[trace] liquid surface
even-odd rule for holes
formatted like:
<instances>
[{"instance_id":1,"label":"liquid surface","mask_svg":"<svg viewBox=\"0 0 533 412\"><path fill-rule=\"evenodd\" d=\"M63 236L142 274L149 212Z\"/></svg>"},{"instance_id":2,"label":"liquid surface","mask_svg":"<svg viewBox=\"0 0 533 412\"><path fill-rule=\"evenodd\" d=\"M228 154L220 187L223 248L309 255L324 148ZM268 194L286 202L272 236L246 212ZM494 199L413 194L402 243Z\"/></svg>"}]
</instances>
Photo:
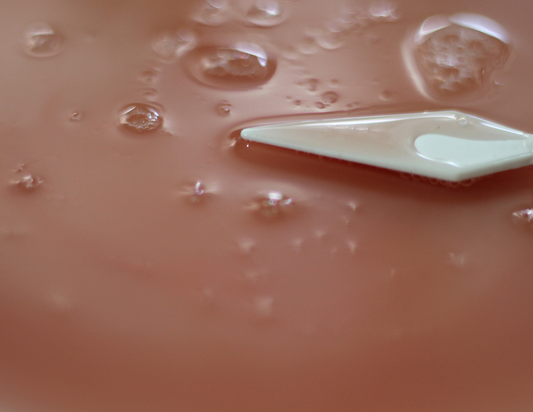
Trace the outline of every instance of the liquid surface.
<instances>
[{"instance_id":1,"label":"liquid surface","mask_svg":"<svg viewBox=\"0 0 533 412\"><path fill-rule=\"evenodd\" d=\"M290 120L455 109L533 134L533 62L531 6L526 2L505 3L497 0L376 2L333 0L253 1L218 0L79 2L60 0L3 1L0 30L0 137L0 406L3 411L202 411L499 412L533 410L532 253L532 169L528 167L447 187L433 180L242 141L234 136L241 127ZM126 128L120 117L131 104L153 107L160 121L156 129L137 134ZM423 24L436 15L452 23L434 32ZM26 33L37 22L44 22L53 32L41 31L37 40ZM154 118L143 110L140 124L151 125ZM465 20L460 13L486 17L500 26L479 18ZM46 56L36 56L37 45L46 45ZM448 91L438 88L446 78L453 81ZM493 28L504 27L506 38ZM58 34L59 44L48 36Z\"/></svg>"}]
</instances>

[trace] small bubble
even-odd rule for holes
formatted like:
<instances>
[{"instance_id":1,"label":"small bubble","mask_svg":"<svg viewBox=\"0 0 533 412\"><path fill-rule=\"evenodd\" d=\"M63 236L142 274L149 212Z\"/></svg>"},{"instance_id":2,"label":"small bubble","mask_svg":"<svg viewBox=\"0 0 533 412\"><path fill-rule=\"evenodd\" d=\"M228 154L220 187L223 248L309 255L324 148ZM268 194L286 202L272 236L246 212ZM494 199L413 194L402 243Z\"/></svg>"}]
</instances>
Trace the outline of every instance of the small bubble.
<instances>
[{"instance_id":1,"label":"small bubble","mask_svg":"<svg viewBox=\"0 0 533 412\"><path fill-rule=\"evenodd\" d=\"M279 2L275 0L258 0L253 7L249 10L247 14L247 18L250 23L254 25L265 27L271 27L279 24L284 20L283 11Z\"/></svg>"},{"instance_id":2,"label":"small bubble","mask_svg":"<svg viewBox=\"0 0 533 412\"><path fill-rule=\"evenodd\" d=\"M348 208L353 211L355 212L359 207L359 204L355 201L349 201L347 204Z\"/></svg>"},{"instance_id":3,"label":"small bubble","mask_svg":"<svg viewBox=\"0 0 533 412\"><path fill-rule=\"evenodd\" d=\"M337 102L338 98L338 94L335 92L331 91L327 91L321 95L321 102L328 105Z\"/></svg>"},{"instance_id":4,"label":"small bubble","mask_svg":"<svg viewBox=\"0 0 533 412\"><path fill-rule=\"evenodd\" d=\"M334 50L342 47L345 43L344 39L346 34L344 31L339 32L335 31L327 30L318 30L312 34L312 36L318 45L324 49L329 50Z\"/></svg>"},{"instance_id":5,"label":"small bubble","mask_svg":"<svg viewBox=\"0 0 533 412\"><path fill-rule=\"evenodd\" d=\"M353 254L354 254L357 249L357 243L354 241L347 241L347 247L350 253Z\"/></svg>"},{"instance_id":6,"label":"small bubble","mask_svg":"<svg viewBox=\"0 0 533 412\"><path fill-rule=\"evenodd\" d=\"M273 305L274 301L273 297L269 296L265 296L263 297L259 297L254 299L253 305L255 310L257 314L264 318L270 318L273 314Z\"/></svg>"},{"instance_id":7,"label":"small bubble","mask_svg":"<svg viewBox=\"0 0 533 412\"><path fill-rule=\"evenodd\" d=\"M174 32L169 32L163 33L157 36L152 43L152 48L156 54L165 59L173 59L181 56L195 47L197 43L196 35L192 31L185 29L181 29ZM145 72L141 76L141 80L147 84L152 84L157 76L156 72L150 70Z\"/></svg>"},{"instance_id":8,"label":"small bubble","mask_svg":"<svg viewBox=\"0 0 533 412\"><path fill-rule=\"evenodd\" d=\"M159 109L149 105L141 103L137 103L126 106L121 112L119 119L119 124L127 130L138 134L142 134L155 131L161 128L163 124L163 118L160 113Z\"/></svg>"},{"instance_id":9,"label":"small bubble","mask_svg":"<svg viewBox=\"0 0 533 412\"><path fill-rule=\"evenodd\" d=\"M209 188L203 183L200 181L193 182L195 183L185 185L180 192L180 193L184 198L187 202L194 204L199 204L204 202L205 200L213 195L213 190Z\"/></svg>"},{"instance_id":10,"label":"small bubble","mask_svg":"<svg viewBox=\"0 0 533 412\"><path fill-rule=\"evenodd\" d=\"M158 94L157 90L153 89L149 89L143 92L143 94L144 98L150 101L154 101L157 99L158 95Z\"/></svg>"},{"instance_id":11,"label":"small bubble","mask_svg":"<svg viewBox=\"0 0 533 412\"><path fill-rule=\"evenodd\" d=\"M463 126L468 126L469 124L469 120L463 117L458 117L456 120L458 125Z\"/></svg>"},{"instance_id":12,"label":"small bubble","mask_svg":"<svg viewBox=\"0 0 533 412\"><path fill-rule=\"evenodd\" d=\"M250 283L255 284L262 280L266 277L266 273L267 274L265 270L249 270L244 272L244 276L246 280Z\"/></svg>"},{"instance_id":13,"label":"small bubble","mask_svg":"<svg viewBox=\"0 0 533 412\"><path fill-rule=\"evenodd\" d=\"M463 268L467 262L467 258L466 254L462 253L449 253L448 258L451 265L457 268Z\"/></svg>"},{"instance_id":14,"label":"small bubble","mask_svg":"<svg viewBox=\"0 0 533 412\"><path fill-rule=\"evenodd\" d=\"M25 191L32 191L36 189L44 183L44 181L38 177L31 174L26 174L20 178L13 181L12 183L17 187Z\"/></svg>"},{"instance_id":15,"label":"small bubble","mask_svg":"<svg viewBox=\"0 0 533 412\"><path fill-rule=\"evenodd\" d=\"M73 122L77 122L82 120L82 116L80 112L76 111L75 111L71 113L69 117L69 120Z\"/></svg>"},{"instance_id":16,"label":"small bubble","mask_svg":"<svg viewBox=\"0 0 533 412\"><path fill-rule=\"evenodd\" d=\"M322 240L325 236L328 233L324 230L318 229L320 230L315 230L314 234L317 240Z\"/></svg>"},{"instance_id":17,"label":"small bubble","mask_svg":"<svg viewBox=\"0 0 533 412\"><path fill-rule=\"evenodd\" d=\"M335 88L339 87L340 81L336 79L332 79L330 82L330 87Z\"/></svg>"},{"instance_id":18,"label":"small bubble","mask_svg":"<svg viewBox=\"0 0 533 412\"><path fill-rule=\"evenodd\" d=\"M533 208L529 208L527 209L520 210L512 213L511 217L514 223L524 225L529 228L533 230Z\"/></svg>"},{"instance_id":19,"label":"small bubble","mask_svg":"<svg viewBox=\"0 0 533 412\"><path fill-rule=\"evenodd\" d=\"M72 302L66 295L58 293L52 293L48 298L50 304L55 312L59 315L63 315L67 314L73 310L73 306Z\"/></svg>"},{"instance_id":20,"label":"small bubble","mask_svg":"<svg viewBox=\"0 0 533 412\"><path fill-rule=\"evenodd\" d=\"M507 80L505 76L503 75L498 75L494 80L494 84L498 86L503 86L507 84Z\"/></svg>"},{"instance_id":21,"label":"small bubble","mask_svg":"<svg viewBox=\"0 0 533 412\"><path fill-rule=\"evenodd\" d=\"M147 85L151 85L154 84L157 78L158 74L158 72L154 70L144 70L139 76L139 80L143 83Z\"/></svg>"},{"instance_id":22,"label":"small bubble","mask_svg":"<svg viewBox=\"0 0 533 412\"><path fill-rule=\"evenodd\" d=\"M302 101L300 100L294 100L293 103L295 107L298 107L302 105Z\"/></svg>"},{"instance_id":23,"label":"small bubble","mask_svg":"<svg viewBox=\"0 0 533 412\"><path fill-rule=\"evenodd\" d=\"M393 94L389 91L385 91L381 92L380 96L379 96L381 100L386 101L391 99L392 95Z\"/></svg>"},{"instance_id":24,"label":"small bubble","mask_svg":"<svg viewBox=\"0 0 533 412\"><path fill-rule=\"evenodd\" d=\"M303 239L301 238L296 238L291 241L291 243L292 247L299 251L302 248L303 244Z\"/></svg>"},{"instance_id":25,"label":"small bubble","mask_svg":"<svg viewBox=\"0 0 533 412\"><path fill-rule=\"evenodd\" d=\"M241 254L249 254L255 249L256 243L254 240L247 238L242 238L237 241L237 247Z\"/></svg>"},{"instance_id":26,"label":"small bubble","mask_svg":"<svg viewBox=\"0 0 533 412\"><path fill-rule=\"evenodd\" d=\"M292 198L286 196L279 192L272 191L255 197L250 203L247 208L255 212L257 216L270 219L283 216L290 212L294 206L294 202Z\"/></svg>"},{"instance_id":27,"label":"small bubble","mask_svg":"<svg viewBox=\"0 0 533 412\"><path fill-rule=\"evenodd\" d=\"M20 42L23 49L27 54L36 57L50 57L56 55L61 51L63 44L62 36L46 23L40 22L36 22L27 27Z\"/></svg>"},{"instance_id":28,"label":"small bubble","mask_svg":"<svg viewBox=\"0 0 533 412\"><path fill-rule=\"evenodd\" d=\"M298 83L298 85L304 86L309 92L314 92L318 89L319 81L319 80L315 78L311 78L309 79L305 79L305 80Z\"/></svg>"},{"instance_id":29,"label":"small bubble","mask_svg":"<svg viewBox=\"0 0 533 412\"><path fill-rule=\"evenodd\" d=\"M261 47L253 43L239 42L233 47L227 47L207 46L196 49L188 55L187 62L189 69L193 76L203 83L210 86L227 89L235 89L254 88L267 82L274 75L276 68L276 61Z\"/></svg>"},{"instance_id":30,"label":"small bubble","mask_svg":"<svg viewBox=\"0 0 533 412\"><path fill-rule=\"evenodd\" d=\"M369 14L372 19L376 21L389 22L393 22L397 20L400 16L395 3L385 0L380 0L372 3L369 9Z\"/></svg>"},{"instance_id":31,"label":"small bubble","mask_svg":"<svg viewBox=\"0 0 533 412\"><path fill-rule=\"evenodd\" d=\"M217 107L217 111L219 115L223 116L227 116L231 114L231 105L227 102L221 102Z\"/></svg>"},{"instance_id":32,"label":"small bubble","mask_svg":"<svg viewBox=\"0 0 533 412\"><path fill-rule=\"evenodd\" d=\"M318 109L322 109L326 108L326 104L325 104L322 102L316 102L315 105Z\"/></svg>"},{"instance_id":33,"label":"small bubble","mask_svg":"<svg viewBox=\"0 0 533 412\"><path fill-rule=\"evenodd\" d=\"M191 17L191 19L208 26L217 26L225 23L229 20L231 9L228 0L204 0L199 5L196 11Z\"/></svg>"},{"instance_id":34,"label":"small bubble","mask_svg":"<svg viewBox=\"0 0 533 412\"><path fill-rule=\"evenodd\" d=\"M298 43L297 47L300 53L304 54L309 55L316 53L319 49L317 44L314 38L308 36Z\"/></svg>"}]
</instances>

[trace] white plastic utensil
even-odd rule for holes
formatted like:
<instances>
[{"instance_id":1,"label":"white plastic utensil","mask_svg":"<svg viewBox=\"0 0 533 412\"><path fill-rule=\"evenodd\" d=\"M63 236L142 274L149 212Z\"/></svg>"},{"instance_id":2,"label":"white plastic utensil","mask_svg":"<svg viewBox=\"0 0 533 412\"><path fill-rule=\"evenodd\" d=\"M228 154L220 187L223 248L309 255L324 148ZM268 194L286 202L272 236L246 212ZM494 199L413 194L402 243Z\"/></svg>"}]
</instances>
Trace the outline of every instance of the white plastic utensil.
<instances>
[{"instance_id":1,"label":"white plastic utensil","mask_svg":"<svg viewBox=\"0 0 533 412\"><path fill-rule=\"evenodd\" d=\"M320 155L406 172L449 181L459 181L533 164L533 135L509 128L481 118L454 111L444 111L363 117L305 121L246 128L240 132L243 139Z\"/></svg>"}]
</instances>

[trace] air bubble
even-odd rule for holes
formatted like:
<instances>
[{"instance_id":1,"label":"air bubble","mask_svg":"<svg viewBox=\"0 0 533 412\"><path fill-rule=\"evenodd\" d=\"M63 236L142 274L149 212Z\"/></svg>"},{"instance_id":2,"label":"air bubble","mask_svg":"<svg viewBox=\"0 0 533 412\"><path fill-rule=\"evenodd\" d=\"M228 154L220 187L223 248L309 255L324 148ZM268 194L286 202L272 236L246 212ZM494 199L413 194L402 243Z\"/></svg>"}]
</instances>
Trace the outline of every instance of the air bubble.
<instances>
[{"instance_id":1,"label":"air bubble","mask_svg":"<svg viewBox=\"0 0 533 412\"><path fill-rule=\"evenodd\" d=\"M120 125L127 130L139 134L143 134L153 132L161 128L163 124L163 118L159 111L156 107L141 103L127 105L120 113L119 122Z\"/></svg>"},{"instance_id":2,"label":"air bubble","mask_svg":"<svg viewBox=\"0 0 533 412\"><path fill-rule=\"evenodd\" d=\"M149 89L143 92L143 94L144 98L150 101L154 101L157 99L158 95L158 91L154 89Z\"/></svg>"},{"instance_id":3,"label":"air bubble","mask_svg":"<svg viewBox=\"0 0 533 412\"><path fill-rule=\"evenodd\" d=\"M319 50L316 42L314 38L307 36L297 45L297 48L300 53L308 55L314 54Z\"/></svg>"},{"instance_id":4,"label":"air bubble","mask_svg":"<svg viewBox=\"0 0 533 412\"><path fill-rule=\"evenodd\" d=\"M229 116L231 113L231 104L230 104L227 102L221 102L217 107L217 111L219 115L224 116Z\"/></svg>"},{"instance_id":5,"label":"air bubble","mask_svg":"<svg viewBox=\"0 0 533 412\"><path fill-rule=\"evenodd\" d=\"M520 210L512 213L511 217L514 223L524 225L530 229L533 230L533 208L529 208L527 209Z\"/></svg>"},{"instance_id":6,"label":"air bubble","mask_svg":"<svg viewBox=\"0 0 533 412\"><path fill-rule=\"evenodd\" d=\"M166 32L156 37L152 43L152 48L156 54L164 59L169 60L179 57L191 50L196 46L197 42L196 36L192 31L185 29L181 29L174 32ZM141 81L152 83L157 75L157 73L152 71L145 71L141 77Z\"/></svg>"},{"instance_id":7,"label":"air bubble","mask_svg":"<svg viewBox=\"0 0 533 412\"><path fill-rule=\"evenodd\" d=\"M207 187L204 183L200 181L195 182L190 184L185 185L180 192L180 193L188 203L195 204L199 204L204 202L213 195L213 190Z\"/></svg>"},{"instance_id":8,"label":"air bubble","mask_svg":"<svg viewBox=\"0 0 533 412\"><path fill-rule=\"evenodd\" d=\"M249 254L254 250L256 246L256 242L254 240L247 238L242 238L237 241L237 245L238 249L241 254Z\"/></svg>"},{"instance_id":9,"label":"air bubble","mask_svg":"<svg viewBox=\"0 0 533 412\"><path fill-rule=\"evenodd\" d=\"M467 255L463 253L449 253L448 258L450 264L456 268L460 269L464 267L466 265L467 259Z\"/></svg>"},{"instance_id":10,"label":"air bubble","mask_svg":"<svg viewBox=\"0 0 533 412\"><path fill-rule=\"evenodd\" d=\"M383 91L382 93L381 91L379 98L384 101L387 101L391 99L392 95L393 94L389 91Z\"/></svg>"},{"instance_id":11,"label":"air bubble","mask_svg":"<svg viewBox=\"0 0 533 412\"><path fill-rule=\"evenodd\" d=\"M325 104L322 102L316 102L315 105L318 109L325 109L327 107L326 104Z\"/></svg>"},{"instance_id":12,"label":"air bubble","mask_svg":"<svg viewBox=\"0 0 533 412\"><path fill-rule=\"evenodd\" d=\"M335 92L331 91L327 91L321 95L321 102L327 105L337 102L338 98L338 94Z\"/></svg>"},{"instance_id":13,"label":"air bubble","mask_svg":"<svg viewBox=\"0 0 533 412\"><path fill-rule=\"evenodd\" d=\"M254 303L253 305L255 310L258 315L264 318L268 318L272 317L273 313L273 305L274 301L273 297L269 296L265 296L263 297L259 297L254 299Z\"/></svg>"},{"instance_id":14,"label":"air bubble","mask_svg":"<svg viewBox=\"0 0 533 412\"><path fill-rule=\"evenodd\" d=\"M276 61L268 55L264 49L256 44L244 42L238 42L233 47L207 46L196 49L188 55L187 62L190 71L198 80L207 85L214 87L228 89L239 89L254 88L267 82L273 75L276 69Z\"/></svg>"},{"instance_id":15,"label":"air bubble","mask_svg":"<svg viewBox=\"0 0 533 412\"><path fill-rule=\"evenodd\" d=\"M271 27L280 24L284 18L283 11L279 2L275 0L258 0L252 8L248 11L247 16L248 21L252 24L257 26L266 27Z\"/></svg>"},{"instance_id":16,"label":"air bubble","mask_svg":"<svg viewBox=\"0 0 533 412\"><path fill-rule=\"evenodd\" d=\"M230 14L231 9L228 0L203 0L193 15L192 15L191 19L208 26L217 26L225 23L229 20Z\"/></svg>"},{"instance_id":17,"label":"air bubble","mask_svg":"<svg viewBox=\"0 0 533 412\"><path fill-rule=\"evenodd\" d=\"M499 24L485 17L473 14L462 13L448 17L440 16L435 16L426 20L419 29L414 39L414 49L404 53L408 67L413 74L416 85L422 93L437 99L445 99L470 98L477 97L486 92L487 87L494 85L494 78L498 69L502 67L509 55L508 34Z\"/></svg>"},{"instance_id":18,"label":"air bubble","mask_svg":"<svg viewBox=\"0 0 533 412\"><path fill-rule=\"evenodd\" d=\"M319 81L318 79L314 78L308 78L310 79L306 79L298 83L297 84L304 87L310 92L314 92L318 89Z\"/></svg>"},{"instance_id":19,"label":"air bubble","mask_svg":"<svg viewBox=\"0 0 533 412\"><path fill-rule=\"evenodd\" d=\"M393 22L399 19L399 13L397 9L397 5L395 3L385 0L379 0L381 1L376 1L371 4L369 10L369 15L371 19L380 22Z\"/></svg>"},{"instance_id":20,"label":"air bubble","mask_svg":"<svg viewBox=\"0 0 533 412\"><path fill-rule=\"evenodd\" d=\"M147 85L151 85L154 84L157 78L158 74L158 72L154 70L144 70L139 76L139 80L143 83Z\"/></svg>"},{"instance_id":21,"label":"air bubble","mask_svg":"<svg viewBox=\"0 0 533 412\"><path fill-rule=\"evenodd\" d=\"M458 125L461 126L468 126L469 124L469 120L463 117L458 117L456 120Z\"/></svg>"},{"instance_id":22,"label":"air bubble","mask_svg":"<svg viewBox=\"0 0 533 412\"><path fill-rule=\"evenodd\" d=\"M73 111L69 116L69 120L73 122L77 122L81 121L83 117L81 113L77 111Z\"/></svg>"},{"instance_id":23,"label":"air bubble","mask_svg":"<svg viewBox=\"0 0 533 412\"><path fill-rule=\"evenodd\" d=\"M248 209L253 211L258 217L270 219L284 216L291 212L294 206L294 202L293 199L279 192L274 191L254 197L248 206Z\"/></svg>"},{"instance_id":24,"label":"air bubble","mask_svg":"<svg viewBox=\"0 0 533 412\"><path fill-rule=\"evenodd\" d=\"M48 24L43 22L38 22L30 25L26 29L21 40L21 46L26 53L34 57L50 57L58 54L62 50L63 42L62 36Z\"/></svg>"},{"instance_id":25,"label":"air bubble","mask_svg":"<svg viewBox=\"0 0 533 412\"><path fill-rule=\"evenodd\" d=\"M41 178L38 177L31 174L27 174L17 179L12 182L14 185L22 190L27 191L32 191L36 189L41 186L44 182Z\"/></svg>"}]
</instances>

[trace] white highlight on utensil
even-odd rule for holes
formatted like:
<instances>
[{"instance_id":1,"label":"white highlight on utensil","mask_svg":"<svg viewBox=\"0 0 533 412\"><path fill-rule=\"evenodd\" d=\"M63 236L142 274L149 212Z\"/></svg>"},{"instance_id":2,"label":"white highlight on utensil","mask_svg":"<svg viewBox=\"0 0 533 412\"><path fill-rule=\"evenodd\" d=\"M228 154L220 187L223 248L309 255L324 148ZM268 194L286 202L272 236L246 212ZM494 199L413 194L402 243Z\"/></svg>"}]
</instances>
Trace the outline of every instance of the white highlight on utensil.
<instances>
[{"instance_id":1,"label":"white highlight on utensil","mask_svg":"<svg viewBox=\"0 0 533 412\"><path fill-rule=\"evenodd\" d=\"M529 134L477 117L454 111L442 111L349 118L303 121L246 128L242 130L241 135L244 139L314 154L406 172L449 181L459 181L528 165L533 162L533 136Z\"/></svg>"}]
</instances>

